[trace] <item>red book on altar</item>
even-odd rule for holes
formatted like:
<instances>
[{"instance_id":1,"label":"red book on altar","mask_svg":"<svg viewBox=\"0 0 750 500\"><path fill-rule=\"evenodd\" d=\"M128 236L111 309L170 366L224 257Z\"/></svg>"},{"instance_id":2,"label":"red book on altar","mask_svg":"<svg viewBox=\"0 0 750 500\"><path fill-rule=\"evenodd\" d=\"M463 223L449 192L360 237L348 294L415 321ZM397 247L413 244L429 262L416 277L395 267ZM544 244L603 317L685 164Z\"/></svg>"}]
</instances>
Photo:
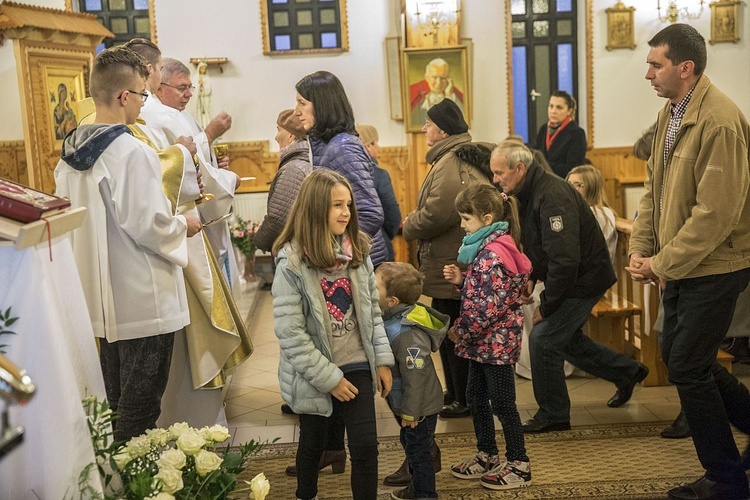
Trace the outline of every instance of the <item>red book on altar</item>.
<instances>
[{"instance_id":1,"label":"red book on altar","mask_svg":"<svg viewBox=\"0 0 750 500\"><path fill-rule=\"evenodd\" d=\"M57 214L62 212L71 205L70 200L42 192L13 182L6 179L0 178L0 215L22 222L33 222L41 218Z\"/></svg>"}]
</instances>

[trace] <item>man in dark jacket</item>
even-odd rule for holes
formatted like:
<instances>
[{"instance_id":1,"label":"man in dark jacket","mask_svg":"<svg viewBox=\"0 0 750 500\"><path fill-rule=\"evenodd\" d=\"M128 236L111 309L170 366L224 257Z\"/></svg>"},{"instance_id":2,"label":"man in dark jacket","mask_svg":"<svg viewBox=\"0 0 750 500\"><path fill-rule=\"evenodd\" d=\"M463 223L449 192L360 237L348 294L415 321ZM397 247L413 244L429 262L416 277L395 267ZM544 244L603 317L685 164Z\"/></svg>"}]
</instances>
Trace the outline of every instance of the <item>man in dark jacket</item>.
<instances>
[{"instance_id":1,"label":"man in dark jacket","mask_svg":"<svg viewBox=\"0 0 750 500\"><path fill-rule=\"evenodd\" d=\"M449 315L452 323L458 317L460 308L460 296L454 285L444 279L443 272L444 265L455 264L465 232L460 226L460 217L454 205L457 194L473 182L489 182L488 178L479 167L461 159L456 153L461 146L472 145L472 139L461 111L453 101L446 99L427 110L428 118L423 130L427 144L430 148L426 154L426 161L432 166L419 191L416 210L407 217L403 225L403 234L406 241L418 240L419 271L425 276L424 294L433 298L432 307L442 313ZM468 361L455 355L453 342L446 338L440 350L448 393L456 399L440 411L441 418L470 416L470 411L466 404L466 386L468 375Z\"/></svg>"},{"instance_id":2,"label":"man in dark jacket","mask_svg":"<svg viewBox=\"0 0 750 500\"><path fill-rule=\"evenodd\" d=\"M533 316L534 326L530 336L530 347L533 389L539 409L535 416L523 425L525 432L534 433L570 429L570 406L563 366L566 360L588 373L614 383L618 389L607 405L618 408L630 399L634 386L648 375L648 368L621 354L613 351L584 336L582 330L594 306L616 279L604 238L596 220L586 202L567 182L553 174L546 172L535 162L529 149L518 141L504 141L494 150L490 162L495 181L506 193L516 195L519 201L523 247L533 266L529 290L533 290L533 283L540 279L546 285Z\"/></svg>"}]
</instances>

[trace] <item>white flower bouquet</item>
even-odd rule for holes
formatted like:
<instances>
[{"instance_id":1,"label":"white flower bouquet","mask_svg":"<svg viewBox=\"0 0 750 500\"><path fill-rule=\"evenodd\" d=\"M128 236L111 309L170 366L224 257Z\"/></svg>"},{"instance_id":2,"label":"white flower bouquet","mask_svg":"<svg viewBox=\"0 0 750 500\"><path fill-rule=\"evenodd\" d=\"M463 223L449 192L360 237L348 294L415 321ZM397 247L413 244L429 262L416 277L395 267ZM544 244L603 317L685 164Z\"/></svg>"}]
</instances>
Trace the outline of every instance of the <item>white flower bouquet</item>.
<instances>
[{"instance_id":1,"label":"white flower bouquet","mask_svg":"<svg viewBox=\"0 0 750 500\"><path fill-rule=\"evenodd\" d=\"M236 490L237 476L245 470L250 456L256 453L266 444L252 441L233 449L227 443L229 436L227 428L217 425L200 429L191 428L185 423L174 424L168 429L150 429L145 434L131 439L123 444L108 444L108 435L112 432L102 431L102 426L109 428L113 415L106 402L89 401L89 424L97 454L98 467L106 490L104 498L171 500L169 499L213 500L224 499L234 493L248 492L251 500L264 500L271 486L262 473L256 476L247 488ZM106 423L96 418L105 416ZM112 480L118 476L121 481ZM92 415L91 407L96 407Z\"/></svg>"}]
</instances>

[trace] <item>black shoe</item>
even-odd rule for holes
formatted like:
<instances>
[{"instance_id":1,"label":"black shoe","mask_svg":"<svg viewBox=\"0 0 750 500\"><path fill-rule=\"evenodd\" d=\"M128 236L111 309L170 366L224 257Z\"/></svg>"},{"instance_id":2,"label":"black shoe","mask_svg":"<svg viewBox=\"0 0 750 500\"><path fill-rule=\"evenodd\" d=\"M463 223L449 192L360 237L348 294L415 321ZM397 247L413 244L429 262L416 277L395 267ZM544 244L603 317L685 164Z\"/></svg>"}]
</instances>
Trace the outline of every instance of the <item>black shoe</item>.
<instances>
[{"instance_id":1,"label":"black shoe","mask_svg":"<svg viewBox=\"0 0 750 500\"><path fill-rule=\"evenodd\" d=\"M685 416L684 412L680 411L680 412L672 424L665 428L660 433L660 437L671 439L679 439L686 438L691 436L691 431Z\"/></svg>"},{"instance_id":2,"label":"black shoe","mask_svg":"<svg viewBox=\"0 0 750 500\"><path fill-rule=\"evenodd\" d=\"M391 492L390 497L394 500L412 500L416 498L415 493L410 485L403 489Z\"/></svg>"},{"instance_id":3,"label":"black shoe","mask_svg":"<svg viewBox=\"0 0 750 500\"><path fill-rule=\"evenodd\" d=\"M443 406L438 415L442 418L459 418L466 417L471 415L471 411L469 407L461 404L457 401L455 401L449 405Z\"/></svg>"},{"instance_id":4,"label":"black shoe","mask_svg":"<svg viewBox=\"0 0 750 500\"><path fill-rule=\"evenodd\" d=\"M284 403L281 406L281 411L283 414L294 415L296 414L291 408L288 404Z\"/></svg>"},{"instance_id":5,"label":"black shoe","mask_svg":"<svg viewBox=\"0 0 750 500\"><path fill-rule=\"evenodd\" d=\"M639 365L638 373L625 385L618 388L615 394L607 403L608 406L614 408L619 407L627 403L632 396L633 390L636 384L644 380L648 376L649 370L645 365Z\"/></svg>"},{"instance_id":6,"label":"black shoe","mask_svg":"<svg viewBox=\"0 0 750 500\"><path fill-rule=\"evenodd\" d=\"M451 404L455 401L455 397L454 396L451 392L447 391L443 393L444 397L443 402L443 406L446 406Z\"/></svg>"},{"instance_id":7,"label":"black shoe","mask_svg":"<svg viewBox=\"0 0 750 500\"><path fill-rule=\"evenodd\" d=\"M748 337L735 337L733 338L728 338L723 341L721 347L721 349L733 356L732 364L739 362L746 363L750 361L750 348L748 344Z\"/></svg>"},{"instance_id":8,"label":"black shoe","mask_svg":"<svg viewBox=\"0 0 750 500\"><path fill-rule=\"evenodd\" d=\"M325 450L321 456L318 467L320 471L331 465L333 474L340 474L345 472L347 455L345 450L338 450L334 451L330 450ZM297 477L297 470L296 465L290 465L285 470L286 475L293 477Z\"/></svg>"},{"instance_id":9,"label":"black shoe","mask_svg":"<svg viewBox=\"0 0 750 500\"><path fill-rule=\"evenodd\" d=\"M553 423L545 422L533 418L521 424L524 433L542 433L556 431L565 431L571 429L570 422L561 422Z\"/></svg>"},{"instance_id":10,"label":"black shoe","mask_svg":"<svg viewBox=\"0 0 750 500\"><path fill-rule=\"evenodd\" d=\"M668 493L669 499L674 500L746 500L750 497L750 493L747 481L737 484L720 483L709 480L704 476L695 482L687 485L671 489Z\"/></svg>"}]
</instances>

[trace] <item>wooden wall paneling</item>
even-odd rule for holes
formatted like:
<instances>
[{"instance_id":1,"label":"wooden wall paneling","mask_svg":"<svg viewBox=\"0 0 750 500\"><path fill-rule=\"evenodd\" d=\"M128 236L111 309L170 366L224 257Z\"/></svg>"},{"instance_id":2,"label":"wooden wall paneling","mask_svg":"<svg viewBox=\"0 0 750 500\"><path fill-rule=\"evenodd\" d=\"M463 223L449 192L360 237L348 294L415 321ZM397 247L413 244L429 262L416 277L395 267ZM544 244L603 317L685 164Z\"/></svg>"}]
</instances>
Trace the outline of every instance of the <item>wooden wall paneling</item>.
<instances>
[{"instance_id":1,"label":"wooden wall paneling","mask_svg":"<svg viewBox=\"0 0 750 500\"><path fill-rule=\"evenodd\" d=\"M413 210L414 202L414 181L412 177L412 170L410 167L410 157L408 148L405 146L397 146L393 147L380 147L378 154L378 162L379 166L387 171L390 175L396 198L401 212L402 220L407 214ZM403 262L409 262L409 246L405 241L402 236L398 235L393 242L396 261Z\"/></svg>"},{"instance_id":2,"label":"wooden wall paneling","mask_svg":"<svg viewBox=\"0 0 750 500\"><path fill-rule=\"evenodd\" d=\"M28 177L26 155L24 141L8 141L6 142L0 142L0 177L8 179L21 184L28 185Z\"/></svg>"},{"instance_id":3,"label":"wooden wall paneling","mask_svg":"<svg viewBox=\"0 0 750 500\"><path fill-rule=\"evenodd\" d=\"M278 167L278 153L269 152L268 141L251 141L247 142L228 142L230 163L228 168L242 177L254 177L256 179L242 182L236 193L267 192Z\"/></svg>"},{"instance_id":4,"label":"wooden wall paneling","mask_svg":"<svg viewBox=\"0 0 750 500\"><path fill-rule=\"evenodd\" d=\"M621 216L631 216L624 213L625 208L624 203L623 188L628 185L637 184L642 184L646 176L646 165L644 161L640 160L633 155L631 147L612 147L608 148L594 148L588 151L587 156L591 163L601 171L604 178L605 192L612 208Z\"/></svg>"}]
</instances>

